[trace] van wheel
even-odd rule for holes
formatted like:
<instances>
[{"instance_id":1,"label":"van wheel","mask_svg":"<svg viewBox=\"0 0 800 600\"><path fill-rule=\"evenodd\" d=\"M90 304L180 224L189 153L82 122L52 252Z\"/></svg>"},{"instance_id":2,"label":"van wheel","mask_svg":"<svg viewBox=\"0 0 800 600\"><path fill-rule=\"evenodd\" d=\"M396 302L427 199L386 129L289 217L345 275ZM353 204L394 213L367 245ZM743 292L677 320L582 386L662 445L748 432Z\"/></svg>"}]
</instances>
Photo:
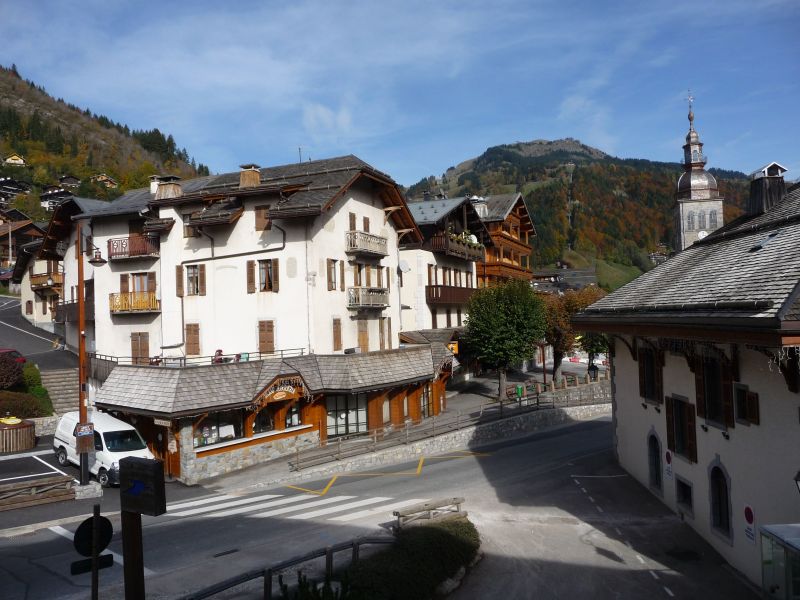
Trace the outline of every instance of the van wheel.
<instances>
[{"instance_id":1,"label":"van wheel","mask_svg":"<svg viewBox=\"0 0 800 600\"><path fill-rule=\"evenodd\" d=\"M57 461L60 466L67 466L68 462L67 454L66 450L62 447L57 450L56 455Z\"/></svg>"},{"instance_id":2,"label":"van wheel","mask_svg":"<svg viewBox=\"0 0 800 600\"><path fill-rule=\"evenodd\" d=\"M109 487L109 476L107 470L102 467L98 472L97 478L99 483L103 487Z\"/></svg>"}]
</instances>

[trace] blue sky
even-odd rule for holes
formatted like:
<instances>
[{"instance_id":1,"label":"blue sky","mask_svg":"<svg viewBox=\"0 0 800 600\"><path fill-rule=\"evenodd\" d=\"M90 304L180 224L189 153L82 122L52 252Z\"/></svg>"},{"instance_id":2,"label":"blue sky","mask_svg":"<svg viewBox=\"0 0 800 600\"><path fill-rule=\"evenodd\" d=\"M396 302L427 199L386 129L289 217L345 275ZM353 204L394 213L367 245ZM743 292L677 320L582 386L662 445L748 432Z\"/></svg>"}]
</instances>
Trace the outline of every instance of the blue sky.
<instances>
[{"instance_id":1,"label":"blue sky","mask_svg":"<svg viewBox=\"0 0 800 600\"><path fill-rule=\"evenodd\" d=\"M641 1L405 1L181 2L64 1L2 2L0 64L12 65L54 95L135 128L161 128L214 172L232 171L246 161L266 166L296 162L300 146L305 160L353 153L407 185L502 143L572 137L616 156L678 161L687 127L687 87L695 97L696 122L711 166L749 172L774 159L790 168L789 178L800 178L800 4L797 0Z\"/></svg>"}]
</instances>

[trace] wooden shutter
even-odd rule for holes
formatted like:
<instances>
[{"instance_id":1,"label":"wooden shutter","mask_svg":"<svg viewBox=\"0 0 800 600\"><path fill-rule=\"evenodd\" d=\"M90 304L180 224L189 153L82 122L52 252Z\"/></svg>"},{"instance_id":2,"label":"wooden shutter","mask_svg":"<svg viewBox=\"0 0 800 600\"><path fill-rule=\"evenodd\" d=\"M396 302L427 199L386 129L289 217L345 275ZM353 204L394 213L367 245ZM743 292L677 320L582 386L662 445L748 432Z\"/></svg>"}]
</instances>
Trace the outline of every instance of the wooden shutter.
<instances>
[{"instance_id":1,"label":"wooden shutter","mask_svg":"<svg viewBox=\"0 0 800 600\"><path fill-rule=\"evenodd\" d=\"M31 315L29 314L33 314L33 301L28 300L26 303L26 314Z\"/></svg>"},{"instance_id":2,"label":"wooden shutter","mask_svg":"<svg viewBox=\"0 0 800 600\"><path fill-rule=\"evenodd\" d=\"M149 365L149 333L145 332L131 332L131 351L132 363L138 365Z\"/></svg>"},{"instance_id":3,"label":"wooden shutter","mask_svg":"<svg viewBox=\"0 0 800 600\"><path fill-rule=\"evenodd\" d=\"M361 286L360 267L359 263L354 263L353 267L354 279L354 286L358 287Z\"/></svg>"},{"instance_id":4,"label":"wooden shutter","mask_svg":"<svg viewBox=\"0 0 800 600\"><path fill-rule=\"evenodd\" d=\"M147 291L152 293L156 293L156 276L155 272L147 272Z\"/></svg>"},{"instance_id":5,"label":"wooden shutter","mask_svg":"<svg viewBox=\"0 0 800 600\"><path fill-rule=\"evenodd\" d=\"M675 433L674 410L674 398L667 396L665 399L666 427L667 433L667 448L673 452L675 451Z\"/></svg>"},{"instance_id":6,"label":"wooden shutter","mask_svg":"<svg viewBox=\"0 0 800 600\"><path fill-rule=\"evenodd\" d=\"M341 318L333 318L333 350L337 351L342 349L342 335Z\"/></svg>"},{"instance_id":7,"label":"wooden shutter","mask_svg":"<svg viewBox=\"0 0 800 600\"><path fill-rule=\"evenodd\" d=\"M452 320L451 309L447 307L446 312L446 325L448 328L452 327Z\"/></svg>"},{"instance_id":8,"label":"wooden shutter","mask_svg":"<svg viewBox=\"0 0 800 600\"><path fill-rule=\"evenodd\" d=\"M748 421L753 424L760 424L760 416L759 397L757 393L748 391L746 397L746 416Z\"/></svg>"},{"instance_id":9,"label":"wooden shutter","mask_svg":"<svg viewBox=\"0 0 800 600\"><path fill-rule=\"evenodd\" d=\"M369 226L369 218L365 216L364 218L363 216L363 231L368 233L370 231Z\"/></svg>"},{"instance_id":10,"label":"wooden shutter","mask_svg":"<svg viewBox=\"0 0 800 600\"><path fill-rule=\"evenodd\" d=\"M376 267L376 279L377 277L376 286L379 288L383 288L383 268L380 267Z\"/></svg>"},{"instance_id":11,"label":"wooden shutter","mask_svg":"<svg viewBox=\"0 0 800 600\"><path fill-rule=\"evenodd\" d=\"M199 324L195 323L187 323L185 327L185 331L186 355L199 355L200 351Z\"/></svg>"},{"instance_id":12,"label":"wooden shutter","mask_svg":"<svg viewBox=\"0 0 800 600\"><path fill-rule=\"evenodd\" d=\"M706 414L704 381L704 361L702 357L695 357L695 370L694 368L696 398L697 416L705 418Z\"/></svg>"},{"instance_id":13,"label":"wooden shutter","mask_svg":"<svg viewBox=\"0 0 800 600\"><path fill-rule=\"evenodd\" d=\"M268 216L268 212L269 208L267 205L255 206L255 229L258 231L262 231L270 229L270 221Z\"/></svg>"},{"instance_id":14,"label":"wooden shutter","mask_svg":"<svg viewBox=\"0 0 800 600\"><path fill-rule=\"evenodd\" d=\"M428 274L427 283L429 286L433 285L433 265L428 264Z\"/></svg>"},{"instance_id":15,"label":"wooden shutter","mask_svg":"<svg viewBox=\"0 0 800 600\"><path fill-rule=\"evenodd\" d=\"M637 351L638 379L639 387L639 396L642 398L646 398L646 359L645 354L646 350L640 347Z\"/></svg>"},{"instance_id":16,"label":"wooden shutter","mask_svg":"<svg viewBox=\"0 0 800 600\"><path fill-rule=\"evenodd\" d=\"M270 320L258 321L259 352L264 353L275 353L274 327L274 321Z\"/></svg>"},{"instance_id":17,"label":"wooden shutter","mask_svg":"<svg viewBox=\"0 0 800 600\"><path fill-rule=\"evenodd\" d=\"M255 278L255 273L256 261L250 260L246 264L247 280L247 293L250 294L255 293L256 289Z\"/></svg>"},{"instance_id":18,"label":"wooden shutter","mask_svg":"<svg viewBox=\"0 0 800 600\"><path fill-rule=\"evenodd\" d=\"M198 269L199 273L198 277L199 281L199 296L206 296L206 264L200 264Z\"/></svg>"},{"instance_id":19,"label":"wooden shutter","mask_svg":"<svg viewBox=\"0 0 800 600\"><path fill-rule=\"evenodd\" d=\"M431 308L432 322L432 326L433 330L438 328L437 317L437 312L435 308L433 308L432 310Z\"/></svg>"},{"instance_id":20,"label":"wooden shutter","mask_svg":"<svg viewBox=\"0 0 800 600\"><path fill-rule=\"evenodd\" d=\"M393 348L392 339L392 332L391 317L387 317L387 332L388 348L391 349Z\"/></svg>"},{"instance_id":21,"label":"wooden shutter","mask_svg":"<svg viewBox=\"0 0 800 600\"><path fill-rule=\"evenodd\" d=\"M371 274L372 268L369 264L364 266L366 277L366 287L371 287Z\"/></svg>"},{"instance_id":22,"label":"wooden shutter","mask_svg":"<svg viewBox=\"0 0 800 600\"><path fill-rule=\"evenodd\" d=\"M696 424L695 411L695 407L688 403L685 403L686 414L687 418L685 423L681 425L686 427L686 435L685 435L688 457L693 462L697 462Z\"/></svg>"},{"instance_id":23,"label":"wooden shutter","mask_svg":"<svg viewBox=\"0 0 800 600\"><path fill-rule=\"evenodd\" d=\"M277 258L272 260L272 292L279 292L279 262Z\"/></svg>"},{"instance_id":24,"label":"wooden shutter","mask_svg":"<svg viewBox=\"0 0 800 600\"><path fill-rule=\"evenodd\" d=\"M176 277L176 297L184 297L184 282L183 267L180 265L176 265L175 269Z\"/></svg>"},{"instance_id":25,"label":"wooden shutter","mask_svg":"<svg viewBox=\"0 0 800 600\"><path fill-rule=\"evenodd\" d=\"M345 291L345 263L344 259L339 261L340 289L341 291Z\"/></svg>"},{"instance_id":26,"label":"wooden shutter","mask_svg":"<svg viewBox=\"0 0 800 600\"><path fill-rule=\"evenodd\" d=\"M664 357L664 353L662 349L655 352L654 364L655 380L655 401L661 403L663 398L663 379Z\"/></svg>"},{"instance_id":27,"label":"wooden shutter","mask_svg":"<svg viewBox=\"0 0 800 600\"><path fill-rule=\"evenodd\" d=\"M723 414L723 418L724 424L728 427L735 427L735 418L733 394L733 388L732 371L730 363L726 360L722 360L720 365L722 378L721 387Z\"/></svg>"},{"instance_id":28,"label":"wooden shutter","mask_svg":"<svg viewBox=\"0 0 800 600\"><path fill-rule=\"evenodd\" d=\"M386 287L387 291L390 291L391 269L387 265L386 270Z\"/></svg>"},{"instance_id":29,"label":"wooden shutter","mask_svg":"<svg viewBox=\"0 0 800 600\"><path fill-rule=\"evenodd\" d=\"M361 351L365 353L369 351L369 342L368 321L365 319L360 319L357 321L358 325L358 344Z\"/></svg>"},{"instance_id":30,"label":"wooden shutter","mask_svg":"<svg viewBox=\"0 0 800 600\"><path fill-rule=\"evenodd\" d=\"M330 291L335 289L335 261L332 259L327 259L327 289Z\"/></svg>"},{"instance_id":31,"label":"wooden shutter","mask_svg":"<svg viewBox=\"0 0 800 600\"><path fill-rule=\"evenodd\" d=\"M356 217L355 213L350 212L349 215L349 231L355 231L356 229Z\"/></svg>"},{"instance_id":32,"label":"wooden shutter","mask_svg":"<svg viewBox=\"0 0 800 600\"><path fill-rule=\"evenodd\" d=\"M129 278L128 274L122 273L124 274L120 274L120 293L129 293Z\"/></svg>"},{"instance_id":33,"label":"wooden shutter","mask_svg":"<svg viewBox=\"0 0 800 600\"><path fill-rule=\"evenodd\" d=\"M386 350L385 329L385 318L383 317L379 319L379 350Z\"/></svg>"}]
</instances>

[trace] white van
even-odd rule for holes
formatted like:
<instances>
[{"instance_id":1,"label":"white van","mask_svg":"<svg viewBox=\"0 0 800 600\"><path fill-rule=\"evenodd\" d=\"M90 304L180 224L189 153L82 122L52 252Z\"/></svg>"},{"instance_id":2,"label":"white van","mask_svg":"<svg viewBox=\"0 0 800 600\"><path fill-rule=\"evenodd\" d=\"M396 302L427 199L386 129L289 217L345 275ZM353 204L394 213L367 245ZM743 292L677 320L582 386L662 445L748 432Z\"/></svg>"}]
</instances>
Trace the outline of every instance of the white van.
<instances>
[{"instance_id":1,"label":"white van","mask_svg":"<svg viewBox=\"0 0 800 600\"><path fill-rule=\"evenodd\" d=\"M86 419L94 424L94 448L89 454L89 472L97 477L98 482L105 487L109 485L119 483L119 460L126 457L154 458L140 435L133 426L100 411L89 411ZM79 456L76 450L75 430L79 422L79 412L73 411L64 414L58 423L54 437L53 448L59 464L65 466L69 463L79 466Z\"/></svg>"}]
</instances>

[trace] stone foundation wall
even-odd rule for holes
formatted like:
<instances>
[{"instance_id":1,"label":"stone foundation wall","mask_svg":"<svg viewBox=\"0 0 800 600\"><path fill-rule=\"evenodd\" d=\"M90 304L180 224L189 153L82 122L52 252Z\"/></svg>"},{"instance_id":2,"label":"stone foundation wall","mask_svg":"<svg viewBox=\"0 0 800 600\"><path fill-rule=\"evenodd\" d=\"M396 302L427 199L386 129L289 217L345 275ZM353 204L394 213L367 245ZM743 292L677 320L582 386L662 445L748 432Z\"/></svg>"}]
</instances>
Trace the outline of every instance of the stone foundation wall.
<instances>
[{"instance_id":1,"label":"stone foundation wall","mask_svg":"<svg viewBox=\"0 0 800 600\"><path fill-rule=\"evenodd\" d=\"M28 419L34 422L35 426L35 436L53 435L60 417L56 415L52 416Z\"/></svg>"}]
</instances>

